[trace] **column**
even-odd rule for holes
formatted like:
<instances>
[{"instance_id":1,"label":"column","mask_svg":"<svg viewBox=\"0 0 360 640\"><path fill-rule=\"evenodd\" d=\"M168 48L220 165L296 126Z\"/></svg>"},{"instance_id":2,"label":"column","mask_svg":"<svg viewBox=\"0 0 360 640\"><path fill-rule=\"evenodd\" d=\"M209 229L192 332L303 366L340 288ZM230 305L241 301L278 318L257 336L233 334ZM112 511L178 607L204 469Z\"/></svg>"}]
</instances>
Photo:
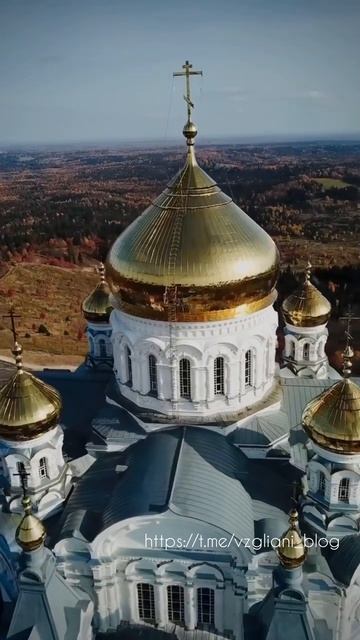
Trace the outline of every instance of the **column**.
<instances>
[{"instance_id":1,"label":"column","mask_svg":"<svg viewBox=\"0 0 360 640\"><path fill-rule=\"evenodd\" d=\"M206 401L207 397L206 389L207 385L207 371L206 367L197 367L194 372L195 376L194 376L196 381L195 383L197 387L197 401L204 402Z\"/></svg>"},{"instance_id":2,"label":"column","mask_svg":"<svg viewBox=\"0 0 360 640\"><path fill-rule=\"evenodd\" d=\"M154 583L155 614L157 623L160 627L164 627L167 623L167 607L166 588L162 581L158 580Z\"/></svg>"},{"instance_id":3,"label":"column","mask_svg":"<svg viewBox=\"0 0 360 640\"><path fill-rule=\"evenodd\" d=\"M139 622L138 602L136 585L132 578L127 580L127 588L128 596L127 598L129 614L129 622Z\"/></svg>"},{"instance_id":4,"label":"column","mask_svg":"<svg viewBox=\"0 0 360 640\"><path fill-rule=\"evenodd\" d=\"M158 398L161 400L165 400L168 395L165 394L167 393L166 386L166 374L168 370L168 367L162 363L158 363L157 366L157 370L158 392Z\"/></svg>"},{"instance_id":5,"label":"column","mask_svg":"<svg viewBox=\"0 0 360 640\"><path fill-rule=\"evenodd\" d=\"M105 632L108 628L107 603L106 592L104 582L95 578L94 583L95 592L97 597L97 605L98 619L99 623L98 625L99 631Z\"/></svg>"},{"instance_id":6,"label":"column","mask_svg":"<svg viewBox=\"0 0 360 640\"><path fill-rule=\"evenodd\" d=\"M108 596L109 618L109 626L113 629L117 629L121 619L121 604L117 597L117 592L115 580L115 575L108 583L107 588Z\"/></svg>"},{"instance_id":7,"label":"column","mask_svg":"<svg viewBox=\"0 0 360 640\"><path fill-rule=\"evenodd\" d=\"M233 595L233 632L236 640L243 640L244 635L243 622L244 609L243 602L243 593L235 591Z\"/></svg>"},{"instance_id":8,"label":"column","mask_svg":"<svg viewBox=\"0 0 360 640\"><path fill-rule=\"evenodd\" d=\"M240 379L239 364L238 360L233 362L225 363L226 370L228 374L228 380L226 383L226 387L227 393L229 398L237 398L239 394L240 388Z\"/></svg>"},{"instance_id":9,"label":"column","mask_svg":"<svg viewBox=\"0 0 360 640\"><path fill-rule=\"evenodd\" d=\"M270 337L268 344L268 361L269 365L268 368L269 374L269 378L270 378L274 375L275 369L275 358L274 339Z\"/></svg>"},{"instance_id":10,"label":"column","mask_svg":"<svg viewBox=\"0 0 360 640\"><path fill-rule=\"evenodd\" d=\"M172 402L178 402L180 399L179 376L179 361L177 357L173 357L171 361L169 369L170 378L171 398Z\"/></svg>"},{"instance_id":11,"label":"column","mask_svg":"<svg viewBox=\"0 0 360 640\"><path fill-rule=\"evenodd\" d=\"M224 628L224 591L223 587L216 587L214 595L215 597L215 601L214 605L215 605L214 615L215 627L218 632L222 633Z\"/></svg>"},{"instance_id":12,"label":"column","mask_svg":"<svg viewBox=\"0 0 360 640\"><path fill-rule=\"evenodd\" d=\"M186 583L184 590L184 606L185 626L187 630L192 630L196 628L197 622L196 597L195 588L193 583Z\"/></svg>"}]
</instances>

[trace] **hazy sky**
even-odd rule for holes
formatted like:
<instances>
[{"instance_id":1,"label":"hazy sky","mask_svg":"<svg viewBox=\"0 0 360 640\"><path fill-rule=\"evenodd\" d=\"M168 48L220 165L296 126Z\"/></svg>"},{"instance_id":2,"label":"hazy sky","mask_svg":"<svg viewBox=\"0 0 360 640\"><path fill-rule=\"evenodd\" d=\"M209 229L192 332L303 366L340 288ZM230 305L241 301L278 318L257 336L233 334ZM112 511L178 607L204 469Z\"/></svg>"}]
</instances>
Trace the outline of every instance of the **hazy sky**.
<instances>
[{"instance_id":1,"label":"hazy sky","mask_svg":"<svg viewBox=\"0 0 360 640\"><path fill-rule=\"evenodd\" d=\"M179 69L186 58L204 71L204 77L193 81L193 95L196 106L194 118L199 128L199 137L285 134L293 136L360 132L360 0L0 0L0 144L29 142L80 141L177 138L185 120L182 79L173 80L172 72Z\"/></svg>"}]
</instances>

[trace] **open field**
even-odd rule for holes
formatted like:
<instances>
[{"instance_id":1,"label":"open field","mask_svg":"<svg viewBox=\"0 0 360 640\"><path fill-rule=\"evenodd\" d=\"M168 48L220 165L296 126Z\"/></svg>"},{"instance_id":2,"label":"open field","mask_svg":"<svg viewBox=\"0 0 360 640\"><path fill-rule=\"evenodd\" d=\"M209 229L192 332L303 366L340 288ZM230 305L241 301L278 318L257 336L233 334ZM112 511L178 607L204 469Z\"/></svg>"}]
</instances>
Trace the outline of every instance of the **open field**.
<instances>
[{"instance_id":1,"label":"open field","mask_svg":"<svg viewBox=\"0 0 360 640\"><path fill-rule=\"evenodd\" d=\"M344 188L350 186L349 183L343 181L343 180L339 179L324 177L321 177L317 178L312 178L313 181L318 183L322 185L325 189L338 188Z\"/></svg>"},{"instance_id":2,"label":"open field","mask_svg":"<svg viewBox=\"0 0 360 640\"><path fill-rule=\"evenodd\" d=\"M82 356L86 353L87 341L84 333L85 323L81 313L81 302L96 284L98 277L95 272L76 268L68 269L46 265L22 264L12 266L0 280L0 350L8 350L12 343L12 335L10 329L10 321L2 316L8 314L10 307L14 307L16 313L22 316L17 321L19 337L25 351L40 352L45 354ZM50 336L38 332L41 325L49 331ZM43 361L44 366L50 363Z\"/></svg>"}]
</instances>

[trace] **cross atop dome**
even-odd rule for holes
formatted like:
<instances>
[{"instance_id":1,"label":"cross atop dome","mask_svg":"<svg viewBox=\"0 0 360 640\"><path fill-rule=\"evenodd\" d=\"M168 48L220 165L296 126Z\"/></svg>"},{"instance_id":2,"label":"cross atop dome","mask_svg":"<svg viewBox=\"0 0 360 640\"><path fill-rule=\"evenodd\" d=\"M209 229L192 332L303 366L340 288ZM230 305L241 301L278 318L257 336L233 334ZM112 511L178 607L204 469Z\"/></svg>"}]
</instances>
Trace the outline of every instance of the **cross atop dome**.
<instances>
[{"instance_id":1,"label":"cross atop dome","mask_svg":"<svg viewBox=\"0 0 360 640\"><path fill-rule=\"evenodd\" d=\"M182 67L185 71L174 72L173 75L174 77L181 76L185 76L185 90L184 99L187 105L187 117L188 117L186 125L184 126L183 133L186 139L189 146L193 144L192 140L197 135L197 129L195 124L191 121L192 109L194 109L194 104L192 101L191 97L190 76L197 75L203 75L202 70L196 71L192 69L192 65L187 60Z\"/></svg>"},{"instance_id":2,"label":"cross atop dome","mask_svg":"<svg viewBox=\"0 0 360 640\"><path fill-rule=\"evenodd\" d=\"M15 320L20 318L22 316L15 314L14 307L11 307L8 314L3 316L4 319L10 319L11 323L11 330L13 335L14 343L14 344L17 343L18 334L17 333Z\"/></svg>"}]
</instances>

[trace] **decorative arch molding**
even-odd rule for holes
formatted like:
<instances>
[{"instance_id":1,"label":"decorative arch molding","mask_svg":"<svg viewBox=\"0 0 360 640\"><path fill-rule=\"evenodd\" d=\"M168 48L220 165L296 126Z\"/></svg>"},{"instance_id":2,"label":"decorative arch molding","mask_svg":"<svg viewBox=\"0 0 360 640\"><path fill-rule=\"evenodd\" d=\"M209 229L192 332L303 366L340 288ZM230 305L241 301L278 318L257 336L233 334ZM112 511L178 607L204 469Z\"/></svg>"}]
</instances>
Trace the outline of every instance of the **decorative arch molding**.
<instances>
[{"instance_id":1,"label":"decorative arch molding","mask_svg":"<svg viewBox=\"0 0 360 640\"><path fill-rule=\"evenodd\" d=\"M194 564L190 566L186 572L186 577L194 579L199 580L203 579L209 582L209 576L213 575L214 580L216 581L217 585L224 584L225 578L223 572L215 565L211 563L205 562L200 562ZM204 578L202 578L201 573L205 568L204 574Z\"/></svg>"},{"instance_id":2,"label":"decorative arch molding","mask_svg":"<svg viewBox=\"0 0 360 640\"><path fill-rule=\"evenodd\" d=\"M166 352L166 347L164 343L159 340L155 339L147 338L136 343L134 347L134 355L141 357L147 357L150 355L154 355L161 363L165 364L167 363Z\"/></svg>"},{"instance_id":3,"label":"decorative arch molding","mask_svg":"<svg viewBox=\"0 0 360 640\"><path fill-rule=\"evenodd\" d=\"M336 471L335 471L331 473L331 479L339 481L344 478L349 478L351 482L352 481L360 483L360 475L356 471L349 469L344 469Z\"/></svg>"},{"instance_id":4,"label":"decorative arch molding","mask_svg":"<svg viewBox=\"0 0 360 640\"><path fill-rule=\"evenodd\" d=\"M205 362L205 366L209 367L216 357L224 357L225 362L229 364L238 358L239 354L239 349L237 345L233 343L225 342L221 342L207 348L204 355Z\"/></svg>"},{"instance_id":5,"label":"decorative arch molding","mask_svg":"<svg viewBox=\"0 0 360 640\"><path fill-rule=\"evenodd\" d=\"M156 575L168 578L174 583L175 582L185 581L186 577L186 566L182 563L176 560L169 560L163 562L157 566Z\"/></svg>"},{"instance_id":6,"label":"decorative arch molding","mask_svg":"<svg viewBox=\"0 0 360 640\"><path fill-rule=\"evenodd\" d=\"M349 515L339 514L331 516L328 520L327 527L329 531L336 528L340 526L343 531L345 527L351 531L359 531L359 526L357 520Z\"/></svg>"},{"instance_id":7,"label":"decorative arch molding","mask_svg":"<svg viewBox=\"0 0 360 640\"><path fill-rule=\"evenodd\" d=\"M129 578L132 577L143 577L142 572L146 571L146 573L150 578L154 579L157 573L157 569L155 560L151 560L144 558L137 558L129 561L124 570L125 577Z\"/></svg>"},{"instance_id":8,"label":"decorative arch molding","mask_svg":"<svg viewBox=\"0 0 360 640\"><path fill-rule=\"evenodd\" d=\"M190 361L192 366L198 366L202 364L203 355L202 350L190 343L184 343L177 342L175 346L175 350L178 361L183 358L188 358ZM170 359L170 348L168 348L166 352L166 356Z\"/></svg>"}]
</instances>

